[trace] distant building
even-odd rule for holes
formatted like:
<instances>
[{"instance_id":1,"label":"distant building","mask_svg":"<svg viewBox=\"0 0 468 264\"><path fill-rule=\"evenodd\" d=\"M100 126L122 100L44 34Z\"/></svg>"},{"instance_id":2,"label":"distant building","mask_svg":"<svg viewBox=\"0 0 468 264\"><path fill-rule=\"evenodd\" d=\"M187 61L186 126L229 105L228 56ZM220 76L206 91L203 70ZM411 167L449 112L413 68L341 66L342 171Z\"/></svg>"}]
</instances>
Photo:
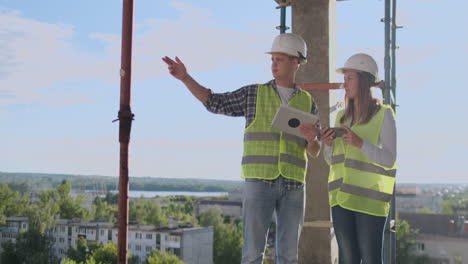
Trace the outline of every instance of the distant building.
<instances>
[{"instance_id":1,"label":"distant building","mask_svg":"<svg viewBox=\"0 0 468 264\"><path fill-rule=\"evenodd\" d=\"M463 216L455 216L435 214L400 213L399 214L399 218L407 221L413 229L418 229L419 231L415 238L417 245L417 254L428 255L431 259L431 263L438 264L451 264L468 263L468 223Z\"/></svg>"},{"instance_id":2,"label":"distant building","mask_svg":"<svg viewBox=\"0 0 468 264\"><path fill-rule=\"evenodd\" d=\"M228 199L231 200L240 201L242 200L243 190L243 185L241 185L241 189L232 191L230 192L228 192Z\"/></svg>"},{"instance_id":3,"label":"distant building","mask_svg":"<svg viewBox=\"0 0 468 264\"><path fill-rule=\"evenodd\" d=\"M232 200L208 200L200 199L194 201L194 213L196 217L200 216L203 212L209 208L217 206L221 209L223 216L227 216L233 219L240 219L242 215L242 201Z\"/></svg>"},{"instance_id":4,"label":"distant building","mask_svg":"<svg viewBox=\"0 0 468 264\"><path fill-rule=\"evenodd\" d=\"M427 193L421 194L416 187L404 187L406 188L397 187L395 194L396 200L396 209L398 212L417 213L422 213L426 210L430 210L431 212L436 214L441 213L443 197L440 193Z\"/></svg>"},{"instance_id":5,"label":"distant building","mask_svg":"<svg viewBox=\"0 0 468 264\"><path fill-rule=\"evenodd\" d=\"M128 248L132 254L138 256L142 264L153 249L157 249L170 252L176 255L187 264L213 264L213 227L200 228L158 227L154 225L128 225ZM54 242L54 254L60 258L65 258L67 249L71 246L75 248L80 237L84 238L90 242L96 242L105 245L110 242L117 243L118 235L118 229L116 223L100 222L92 222L77 220L70 220L60 219L48 232L52 235ZM28 230L28 219L25 217L8 217L6 226L0 228L0 243L10 240L14 241L19 233Z\"/></svg>"}]
</instances>

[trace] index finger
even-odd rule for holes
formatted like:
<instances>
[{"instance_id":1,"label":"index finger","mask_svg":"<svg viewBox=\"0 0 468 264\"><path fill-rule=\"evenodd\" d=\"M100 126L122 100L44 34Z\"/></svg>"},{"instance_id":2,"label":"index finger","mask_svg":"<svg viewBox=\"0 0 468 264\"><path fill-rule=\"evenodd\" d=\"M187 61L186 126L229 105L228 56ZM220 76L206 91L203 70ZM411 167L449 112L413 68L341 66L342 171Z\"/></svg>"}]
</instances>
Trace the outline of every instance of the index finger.
<instances>
[{"instance_id":1,"label":"index finger","mask_svg":"<svg viewBox=\"0 0 468 264\"><path fill-rule=\"evenodd\" d=\"M170 58L166 56L164 58L163 56L163 61L167 63L169 65L177 64L176 63L176 62Z\"/></svg>"}]
</instances>

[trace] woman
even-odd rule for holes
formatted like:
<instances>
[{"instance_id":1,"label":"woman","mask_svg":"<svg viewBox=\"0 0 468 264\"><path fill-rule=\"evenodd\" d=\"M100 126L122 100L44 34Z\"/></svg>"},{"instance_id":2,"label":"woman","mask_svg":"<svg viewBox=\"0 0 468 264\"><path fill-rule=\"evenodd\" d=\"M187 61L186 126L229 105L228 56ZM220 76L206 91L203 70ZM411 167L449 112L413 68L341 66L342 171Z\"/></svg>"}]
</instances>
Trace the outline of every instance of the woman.
<instances>
[{"instance_id":1,"label":"woman","mask_svg":"<svg viewBox=\"0 0 468 264\"><path fill-rule=\"evenodd\" d=\"M325 157L330 166L329 183L329 195L334 227L339 249L339 264L346 264L371 264L382 263L382 244L384 227L389 210L395 182L396 164L396 137L395 114L390 106L381 104L378 100L372 97L371 87L378 85L378 69L375 60L369 55L360 53L352 56L347 60L344 67L336 70L344 75L345 101L345 109L339 112L336 119L335 126L345 130L343 135L337 133L340 129L328 128L322 130L322 139L325 144Z\"/></svg>"}]
</instances>

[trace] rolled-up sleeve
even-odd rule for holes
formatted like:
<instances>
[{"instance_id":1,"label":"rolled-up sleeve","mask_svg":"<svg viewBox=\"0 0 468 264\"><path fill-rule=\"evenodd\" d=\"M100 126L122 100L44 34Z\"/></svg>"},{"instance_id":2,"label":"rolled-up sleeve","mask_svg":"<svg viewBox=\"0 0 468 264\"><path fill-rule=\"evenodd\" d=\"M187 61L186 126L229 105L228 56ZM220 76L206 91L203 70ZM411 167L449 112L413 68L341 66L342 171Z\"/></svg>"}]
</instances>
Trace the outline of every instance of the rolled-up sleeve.
<instances>
[{"instance_id":1,"label":"rolled-up sleeve","mask_svg":"<svg viewBox=\"0 0 468 264\"><path fill-rule=\"evenodd\" d=\"M221 114L229 116L246 116L247 96L247 91L248 85L237 90L232 92L220 93L212 93L208 100L205 104L206 109L210 112L217 114Z\"/></svg>"}]
</instances>

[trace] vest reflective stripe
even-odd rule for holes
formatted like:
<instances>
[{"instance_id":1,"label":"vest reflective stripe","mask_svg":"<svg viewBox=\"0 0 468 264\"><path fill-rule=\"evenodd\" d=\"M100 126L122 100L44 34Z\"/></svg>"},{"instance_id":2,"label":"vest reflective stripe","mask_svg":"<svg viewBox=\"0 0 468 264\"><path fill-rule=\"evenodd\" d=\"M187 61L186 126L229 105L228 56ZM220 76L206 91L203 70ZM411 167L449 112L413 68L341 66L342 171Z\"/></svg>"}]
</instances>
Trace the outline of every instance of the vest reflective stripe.
<instances>
[{"instance_id":1,"label":"vest reflective stripe","mask_svg":"<svg viewBox=\"0 0 468 264\"><path fill-rule=\"evenodd\" d=\"M359 170L367 172L374 173L391 177L395 177L396 173L396 169L390 170L385 170L384 168L368 163L356 160L348 159L347 159L343 162L345 162L344 166L350 168ZM344 154L343 157L344 159Z\"/></svg>"},{"instance_id":2,"label":"vest reflective stripe","mask_svg":"<svg viewBox=\"0 0 468 264\"><path fill-rule=\"evenodd\" d=\"M280 139L280 135L279 133L267 132L248 132L244 134L244 141L279 141Z\"/></svg>"},{"instance_id":3,"label":"vest reflective stripe","mask_svg":"<svg viewBox=\"0 0 468 264\"><path fill-rule=\"evenodd\" d=\"M246 132L244 136L244 141L279 141L281 137L282 136L278 133L272 132ZM308 142L304 139L299 137L291 134L283 133L282 139L294 142L300 146L305 147L307 143Z\"/></svg>"},{"instance_id":4,"label":"vest reflective stripe","mask_svg":"<svg viewBox=\"0 0 468 264\"><path fill-rule=\"evenodd\" d=\"M297 144L302 147L305 147L307 145L307 141L304 139L294 135L286 133L283 133L282 139L283 138L285 140L291 141L296 143Z\"/></svg>"},{"instance_id":5,"label":"vest reflective stripe","mask_svg":"<svg viewBox=\"0 0 468 264\"><path fill-rule=\"evenodd\" d=\"M341 163L345 161L345 157L344 154L340 154L342 155L336 155L332 156L331 163L333 165L339 163Z\"/></svg>"},{"instance_id":6,"label":"vest reflective stripe","mask_svg":"<svg viewBox=\"0 0 468 264\"><path fill-rule=\"evenodd\" d=\"M242 159L242 164L278 164L278 158L277 156L255 155L252 155L248 156L244 156ZM306 161L290 155L282 153L281 155L280 153L280 161L282 162L289 163L295 165L299 167L303 167L306 165Z\"/></svg>"},{"instance_id":7,"label":"vest reflective stripe","mask_svg":"<svg viewBox=\"0 0 468 264\"><path fill-rule=\"evenodd\" d=\"M306 165L306 161L288 154L281 153L280 156L280 161L283 162L293 164L299 167L304 168Z\"/></svg>"},{"instance_id":8,"label":"vest reflective stripe","mask_svg":"<svg viewBox=\"0 0 468 264\"><path fill-rule=\"evenodd\" d=\"M341 177L340 179L334 180L336 181L329 182L328 186L328 190L331 191L338 189L342 186L343 180Z\"/></svg>"},{"instance_id":9,"label":"vest reflective stripe","mask_svg":"<svg viewBox=\"0 0 468 264\"><path fill-rule=\"evenodd\" d=\"M343 192L359 196L384 202L390 202L392 198L393 195L391 194L386 193L377 191L370 189L365 188L347 184L342 184L341 187L340 191Z\"/></svg>"},{"instance_id":10,"label":"vest reflective stripe","mask_svg":"<svg viewBox=\"0 0 468 264\"><path fill-rule=\"evenodd\" d=\"M278 164L278 157L276 156L257 155L256 155L252 155L248 156L244 156L242 159L242 163L243 165L248 164Z\"/></svg>"}]
</instances>

